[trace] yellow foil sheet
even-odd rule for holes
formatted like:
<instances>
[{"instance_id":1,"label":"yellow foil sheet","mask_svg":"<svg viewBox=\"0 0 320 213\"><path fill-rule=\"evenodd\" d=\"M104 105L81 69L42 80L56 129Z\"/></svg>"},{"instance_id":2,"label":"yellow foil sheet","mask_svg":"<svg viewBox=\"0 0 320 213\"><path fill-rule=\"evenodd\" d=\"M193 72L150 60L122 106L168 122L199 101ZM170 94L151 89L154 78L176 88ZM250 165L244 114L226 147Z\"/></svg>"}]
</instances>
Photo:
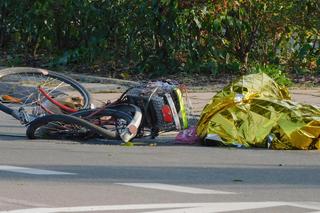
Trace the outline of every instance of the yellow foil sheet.
<instances>
[{"instance_id":1,"label":"yellow foil sheet","mask_svg":"<svg viewBox=\"0 0 320 213\"><path fill-rule=\"evenodd\" d=\"M264 73L245 75L232 83L216 94L208 104L204 107L197 125L197 135L208 144L244 147L256 147L278 149L320 149L320 109L314 106L292 102L287 88L281 87L272 79ZM210 135L218 135L220 140L210 140Z\"/></svg>"}]
</instances>

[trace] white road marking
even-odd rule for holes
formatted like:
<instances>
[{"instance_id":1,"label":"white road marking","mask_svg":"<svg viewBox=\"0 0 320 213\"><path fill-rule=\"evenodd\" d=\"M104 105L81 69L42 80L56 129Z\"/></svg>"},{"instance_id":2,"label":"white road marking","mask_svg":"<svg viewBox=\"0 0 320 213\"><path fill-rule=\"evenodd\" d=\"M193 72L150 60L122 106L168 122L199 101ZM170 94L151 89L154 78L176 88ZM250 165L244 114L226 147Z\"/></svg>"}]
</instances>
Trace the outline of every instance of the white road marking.
<instances>
[{"instance_id":1,"label":"white road marking","mask_svg":"<svg viewBox=\"0 0 320 213\"><path fill-rule=\"evenodd\" d=\"M63 172L48 170L37 169L24 167L20 167L4 165L0 165L0 171L4 171L20 173L30 174L37 175L75 175L75 173L71 173Z\"/></svg>"},{"instance_id":2,"label":"white road marking","mask_svg":"<svg viewBox=\"0 0 320 213\"><path fill-rule=\"evenodd\" d=\"M161 190L178 192L194 194L236 194L238 193L231 192L221 191L205 189L191 187L187 187L174 185L165 184L157 183L117 183L115 184L122 185L136 187L144 188Z\"/></svg>"},{"instance_id":3,"label":"white road marking","mask_svg":"<svg viewBox=\"0 0 320 213\"><path fill-rule=\"evenodd\" d=\"M293 202L295 203L290 203L290 207L291 206L302 208L307 208L317 210L319 210L319 211L313 211L309 213L320 213L320 207L320 203L318 202Z\"/></svg>"},{"instance_id":4,"label":"white road marking","mask_svg":"<svg viewBox=\"0 0 320 213\"><path fill-rule=\"evenodd\" d=\"M5 211L0 212L1 213L7 212L8 213L47 213L70 212L83 212L106 211L143 210L150 210L148 211L144 211L144 213L178 213L182 212L187 213L196 213L200 212L205 213L209 213L225 212L246 210L285 206L292 207L301 207L312 210L320 211L320 208L315 205L308 205L308 201L305 204L301 203L298 204L289 202L222 202L220 203L175 203L153 204L143 204L121 205L90 206L69 207L51 208L34 208Z\"/></svg>"}]
</instances>

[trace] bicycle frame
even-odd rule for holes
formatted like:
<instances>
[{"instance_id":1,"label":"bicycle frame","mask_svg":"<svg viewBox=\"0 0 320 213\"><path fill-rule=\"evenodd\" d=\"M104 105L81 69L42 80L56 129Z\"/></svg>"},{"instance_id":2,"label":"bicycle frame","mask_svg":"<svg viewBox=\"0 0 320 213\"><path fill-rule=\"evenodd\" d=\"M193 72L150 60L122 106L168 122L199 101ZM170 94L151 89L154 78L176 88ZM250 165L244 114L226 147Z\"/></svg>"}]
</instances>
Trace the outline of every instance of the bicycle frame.
<instances>
[{"instance_id":1,"label":"bicycle frame","mask_svg":"<svg viewBox=\"0 0 320 213\"><path fill-rule=\"evenodd\" d=\"M19 108L19 110L14 110L5 106L0 100L0 110L18 120L23 124L25 124L25 125L32 121L35 118L31 118L27 113L25 113L23 108Z\"/></svg>"},{"instance_id":2,"label":"bicycle frame","mask_svg":"<svg viewBox=\"0 0 320 213\"><path fill-rule=\"evenodd\" d=\"M68 107L55 100L54 98L50 97L51 96L47 94L44 89L39 86L38 89L41 94L48 100L52 103L57 106L61 109L69 113L73 113L78 111L78 110Z\"/></svg>"}]
</instances>

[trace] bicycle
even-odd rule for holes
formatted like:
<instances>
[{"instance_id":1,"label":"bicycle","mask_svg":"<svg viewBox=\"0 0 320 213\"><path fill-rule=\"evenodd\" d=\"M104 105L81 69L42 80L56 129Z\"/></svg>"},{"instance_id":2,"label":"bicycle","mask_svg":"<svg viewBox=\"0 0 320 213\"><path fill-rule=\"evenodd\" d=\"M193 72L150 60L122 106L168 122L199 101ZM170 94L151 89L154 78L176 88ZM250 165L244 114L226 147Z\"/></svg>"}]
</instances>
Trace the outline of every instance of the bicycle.
<instances>
[{"instance_id":1,"label":"bicycle","mask_svg":"<svg viewBox=\"0 0 320 213\"><path fill-rule=\"evenodd\" d=\"M36 118L51 113L63 110L69 111L74 110L74 112L81 109L88 109L91 105L91 95L83 86L76 81L62 74L47 70L27 67L13 67L0 70L0 110L20 121L22 124L27 125ZM60 102L66 101L64 102L70 106L61 104L65 107L56 107L47 99L56 100L60 99ZM64 100L68 99L72 100L72 102ZM48 107L49 105L54 108Z\"/></svg>"},{"instance_id":2,"label":"bicycle","mask_svg":"<svg viewBox=\"0 0 320 213\"><path fill-rule=\"evenodd\" d=\"M136 137L150 136L152 138L156 137L162 132L185 129L188 128L188 123L187 114L181 90L175 83L164 81L157 81L130 88L122 94L118 100L112 103L107 103L104 107L97 109L86 109L67 115L48 115L36 119L29 124L27 130L27 136L31 139L41 138L70 139L86 139L94 137L99 137L111 139L120 139L125 143Z\"/></svg>"}]
</instances>

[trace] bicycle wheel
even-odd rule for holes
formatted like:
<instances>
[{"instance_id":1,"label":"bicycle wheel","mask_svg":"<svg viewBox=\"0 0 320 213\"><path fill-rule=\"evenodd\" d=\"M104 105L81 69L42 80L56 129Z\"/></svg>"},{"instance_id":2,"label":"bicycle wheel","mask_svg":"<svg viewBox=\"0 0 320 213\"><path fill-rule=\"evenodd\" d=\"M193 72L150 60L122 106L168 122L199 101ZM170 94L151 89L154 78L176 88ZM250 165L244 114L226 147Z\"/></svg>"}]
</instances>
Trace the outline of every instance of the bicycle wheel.
<instances>
[{"instance_id":1,"label":"bicycle wheel","mask_svg":"<svg viewBox=\"0 0 320 213\"><path fill-rule=\"evenodd\" d=\"M26 134L29 139L62 139L81 140L85 140L102 134L105 138L106 135L102 132L100 127L85 120L74 116L69 115L57 114L47 115L37 118L30 123L27 128Z\"/></svg>"},{"instance_id":2,"label":"bicycle wheel","mask_svg":"<svg viewBox=\"0 0 320 213\"><path fill-rule=\"evenodd\" d=\"M120 138L123 142L127 142L134 138L139 132L140 127L142 119L142 112L138 106L131 104L122 103L118 104L112 105L104 109L98 109L90 111L91 110L82 110L85 112L79 112L72 114L75 116L80 116L84 119L90 120L90 122L96 122L96 124L103 128L98 131L101 131L102 135L104 134L114 139L118 139ZM105 122L98 123L93 119L101 117L104 118L105 115L107 117L106 121L111 121L111 123ZM107 128L109 124L112 128Z\"/></svg>"},{"instance_id":3,"label":"bicycle wheel","mask_svg":"<svg viewBox=\"0 0 320 213\"><path fill-rule=\"evenodd\" d=\"M49 112L54 113L67 113L47 99L54 99L68 108L74 109L74 111L90 107L91 98L89 92L81 85L76 81L66 76L65 75L42 69L25 67L15 67L13 68L8 68L0 70L0 100L2 104L8 110L2 110L8 113L13 110L18 110L31 117L28 122L35 118L43 115Z\"/></svg>"},{"instance_id":4,"label":"bicycle wheel","mask_svg":"<svg viewBox=\"0 0 320 213\"><path fill-rule=\"evenodd\" d=\"M84 110L79 111L70 115L78 117L98 126L103 128L105 132L109 132L107 133L110 139L121 139L120 135L124 133L129 124L132 122L134 114L132 112L128 111L122 111L118 108L119 109L113 108L108 108L104 109L100 109Z\"/></svg>"}]
</instances>

